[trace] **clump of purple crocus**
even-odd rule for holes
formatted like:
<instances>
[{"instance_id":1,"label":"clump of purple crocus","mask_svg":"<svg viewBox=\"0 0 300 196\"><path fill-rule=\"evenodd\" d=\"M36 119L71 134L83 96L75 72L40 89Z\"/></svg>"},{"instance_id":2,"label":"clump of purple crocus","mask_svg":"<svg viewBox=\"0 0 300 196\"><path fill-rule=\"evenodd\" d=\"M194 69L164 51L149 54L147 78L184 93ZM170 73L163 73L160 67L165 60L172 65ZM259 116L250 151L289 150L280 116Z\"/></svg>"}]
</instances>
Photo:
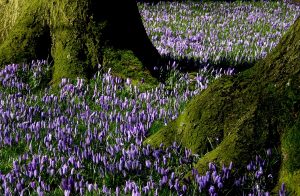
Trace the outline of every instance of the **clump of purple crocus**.
<instances>
[{"instance_id":1,"label":"clump of purple crocus","mask_svg":"<svg viewBox=\"0 0 300 196\"><path fill-rule=\"evenodd\" d=\"M178 116L186 102L206 88L209 82L208 76L210 73L207 69L201 72L194 78L174 70L169 74L178 79L176 83L171 80L152 89L140 91L139 87L132 84L129 79L125 80L114 76L110 72L104 73L97 72L94 78L89 84L79 78L73 81L63 78L59 86L60 90L57 94L50 88L34 91L37 86L50 67L46 61L32 61L32 64L8 65L0 72L0 100L0 139L1 153L7 152L11 155L0 168L1 173L0 180L2 185L0 189L1 194L29 194L36 193L40 195L49 194L56 192L67 195L92 193L109 195L114 193L122 195L126 192L130 194L158 194L165 191L183 195L188 189L188 184L182 184L181 182L185 173L192 169L192 165L196 162L196 158L187 150L174 143L171 147L161 147L156 149L143 145L144 138L149 135L148 131L154 122L159 121L166 123ZM227 74L220 70L219 74Z\"/></svg>"},{"instance_id":2,"label":"clump of purple crocus","mask_svg":"<svg viewBox=\"0 0 300 196\"><path fill-rule=\"evenodd\" d=\"M197 195L204 193L208 195L224 195L228 194L233 195L259 195L261 196L270 195L270 191L274 187L276 182L274 174L274 167L278 167L278 162L280 158L276 151L272 154L270 149L268 149L264 157L257 155L254 160L250 161L250 162L243 171L237 171L234 167L232 161L227 168L224 164L219 168L215 163L209 163L208 170L205 175L201 175L195 170L192 171L192 176L193 174L195 180L191 185L194 186L192 194ZM286 191L283 183L279 195L285 195Z\"/></svg>"},{"instance_id":3,"label":"clump of purple crocus","mask_svg":"<svg viewBox=\"0 0 300 196\"><path fill-rule=\"evenodd\" d=\"M12 153L5 163L6 167L0 166L0 193L6 195L26 195L34 193L41 195L57 193L66 195L87 194L122 195L126 194L139 195L159 195L163 194L182 195L205 193L215 195L227 189L229 179L233 179L232 174L232 164L227 169L224 165L222 170L218 171L215 165L211 163L205 176L201 176L194 170L195 179L192 183L184 178L185 174L192 170L199 157L191 153L191 151L175 143L170 146L161 145L158 149L142 143L148 134L148 130L154 122L159 121L167 123L178 116L184 104L194 96L202 91L210 83L206 76L210 74L204 70L192 78L187 74L183 74L175 70L170 73L170 77L178 78L177 82L170 78L166 84L162 84L150 90L140 91L138 87L131 84L130 80L125 80L113 76L110 72L101 74L97 72L90 85L78 77L74 82L67 79L62 79L59 93L52 92L50 88L35 94L29 89L33 86L25 83L26 91L22 88L16 88L13 83L21 84L24 77L19 70L27 70L29 75L45 68L46 64L33 62L34 64L43 67L31 69L32 65L8 65L0 73L0 81L6 80L1 84L0 119L0 140L1 152L14 152L18 149L17 156ZM264 162L259 157L249 167L259 180L265 175ZM218 71L215 77L228 72ZM234 182L238 186L238 177Z\"/></svg>"}]
</instances>

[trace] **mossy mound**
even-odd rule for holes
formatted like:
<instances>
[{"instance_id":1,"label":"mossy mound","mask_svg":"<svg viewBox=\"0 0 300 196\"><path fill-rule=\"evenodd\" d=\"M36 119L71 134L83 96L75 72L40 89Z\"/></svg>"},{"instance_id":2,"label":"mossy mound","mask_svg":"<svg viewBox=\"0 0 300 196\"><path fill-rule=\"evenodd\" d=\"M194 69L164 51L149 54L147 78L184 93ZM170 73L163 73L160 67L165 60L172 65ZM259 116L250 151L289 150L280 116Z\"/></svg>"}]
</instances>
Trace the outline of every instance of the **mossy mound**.
<instances>
[{"instance_id":1,"label":"mossy mound","mask_svg":"<svg viewBox=\"0 0 300 196\"><path fill-rule=\"evenodd\" d=\"M157 147L161 143L168 145L175 141L203 156L195 166L201 173L207 170L207 166L209 162L224 163L228 165L230 161L233 161L237 167L245 167L245 164L257 153L261 152L268 147L281 146L283 158L280 173L280 177L279 182L286 181L288 190L300 194L298 185L300 184L299 167L300 157L295 155L298 151L299 124L300 98L300 17L283 37L280 42L268 56L264 59L255 64L255 66L235 76L230 76L224 77L216 81L198 96L193 99L188 105L183 113L174 121L147 139L145 142Z\"/></svg>"},{"instance_id":2,"label":"mossy mound","mask_svg":"<svg viewBox=\"0 0 300 196\"><path fill-rule=\"evenodd\" d=\"M158 84L158 81L154 78L151 75L150 71L145 68L140 60L134 55L132 51L128 50L115 50L107 48L104 50L103 59L103 66L107 68L111 68L112 73L117 76L124 79L129 78L131 79L133 84L135 85L142 84L147 85L150 87L152 87Z\"/></svg>"}]
</instances>

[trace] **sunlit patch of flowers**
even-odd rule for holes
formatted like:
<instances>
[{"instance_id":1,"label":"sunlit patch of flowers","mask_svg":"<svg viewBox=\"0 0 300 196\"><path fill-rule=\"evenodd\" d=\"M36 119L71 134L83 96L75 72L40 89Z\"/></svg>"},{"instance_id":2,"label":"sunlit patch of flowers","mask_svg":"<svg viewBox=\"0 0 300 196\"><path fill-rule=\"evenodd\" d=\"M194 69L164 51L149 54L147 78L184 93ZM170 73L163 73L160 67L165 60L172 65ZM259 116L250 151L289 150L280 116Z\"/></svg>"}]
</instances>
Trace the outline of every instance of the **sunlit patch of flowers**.
<instances>
[{"instance_id":1,"label":"sunlit patch of flowers","mask_svg":"<svg viewBox=\"0 0 300 196\"><path fill-rule=\"evenodd\" d=\"M138 4L148 36L161 54L170 56L176 59L180 59L184 58L196 60L200 64L211 64L228 63L228 65L239 65L243 63L255 62L256 60L266 56L277 44L282 36L296 19L299 15L300 11L300 6L293 5L282 2L272 2L265 1L261 2L235 2L231 3L225 2L189 2L185 3L171 2L161 2L155 5L143 3Z\"/></svg>"}]
</instances>

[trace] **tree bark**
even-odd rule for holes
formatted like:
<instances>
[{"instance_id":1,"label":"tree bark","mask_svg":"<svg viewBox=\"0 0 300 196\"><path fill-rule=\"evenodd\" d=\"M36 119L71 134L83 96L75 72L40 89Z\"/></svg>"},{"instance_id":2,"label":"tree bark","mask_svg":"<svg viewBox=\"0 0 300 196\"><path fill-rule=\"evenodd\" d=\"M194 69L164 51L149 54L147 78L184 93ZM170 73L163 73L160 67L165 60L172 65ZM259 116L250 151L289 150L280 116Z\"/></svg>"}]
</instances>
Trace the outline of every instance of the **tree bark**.
<instances>
[{"instance_id":1,"label":"tree bark","mask_svg":"<svg viewBox=\"0 0 300 196\"><path fill-rule=\"evenodd\" d=\"M235 76L230 76L224 77L216 81L203 92L192 100L182 114L174 121L153 135L144 142L158 147L163 142L166 146L171 145L175 141L190 149L194 152L204 156L200 159L196 166L199 172L205 172L208 168L208 163L213 162L227 165L232 161L237 168L245 167L250 160L257 153L261 153L268 148L276 146L281 150L282 159L279 173L278 185L285 181L288 190L295 195L300 195L300 191L299 187L300 181L300 144L299 142L300 134L300 41L300 19L299 17L271 53L264 59L257 63L251 68Z\"/></svg>"},{"instance_id":2,"label":"tree bark","mask_svg":"<svg viewBox=\"0 0 300 196\"><path fill-rule=\"evenodd\" d=\"M135 62L137 66L143 64L149 71L134 67L131 69L138 69L146 72L150 72L153 76L158 77L158 69L154 69L155 66L159 67L159 63L160 55L147 36L135 1L131 0L100 1L90 0L51 0L47 1L37 0L14 0L8 1L4 0L0 0L1 21L0 26L0 66L10 63L17 63L26 62L36 59L43 59L47 58L54 61L54 69L52 82L57 84L63 77L73 78L80 77L89 78L94 74L97 64L112 66L110 62L119 63L126 70L131 62ZM120 57L120 62L117 62L111 57ZM128 62L128 55L130 62Z\"/></svg>"}]
</instances>

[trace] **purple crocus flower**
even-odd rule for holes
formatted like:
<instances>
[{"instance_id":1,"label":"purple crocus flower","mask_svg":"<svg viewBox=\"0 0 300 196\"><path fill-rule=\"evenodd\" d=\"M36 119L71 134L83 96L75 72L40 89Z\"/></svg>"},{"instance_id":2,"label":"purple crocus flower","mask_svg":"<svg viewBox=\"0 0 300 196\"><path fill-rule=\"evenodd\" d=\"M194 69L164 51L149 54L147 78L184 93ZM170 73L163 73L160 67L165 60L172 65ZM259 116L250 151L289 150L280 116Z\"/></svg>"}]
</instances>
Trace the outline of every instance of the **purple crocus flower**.
<instances>
[{"instance_id":1,"label":"purple crocus flower","mask_svg":"<svg viewBox=\"0 0 300 196\"><path fill-rule=\"evenodd\" d=\"M64 190L64 196L70 196L71 192L70 190Z\"/></svg>"},{"instance_id":2,"label":"purple crocus flower","mask_svg":"<svg viewBox=\"0 0 300 196\"><path fill-rule=\"evenodd\" d=\"M64 178L63 178L61 182L61 188L64 190L68 190L68 180Z\"/></svg>"},{"instance_id":3,"label":"purple crocus flower","mask_svg":"<svg viewBox=\"0 0 300 196\"><path fill-rule=\"evenodd\" d=\"M40 196L44 196L44 192L42 190L41 192L41 187L39 185L37 188L37 194Z\"/></svg>"},{"instance_id":4,"label":"purple crocus flower","mask_svg":"<svg viewBox=\"0 0 300 196\"><path fill-rule=\"evenodd\" d=\"M222 182L218 182L218 188L221 189L223 188L223 183Z\"/></svg>"},{"instance_id":5,"label":"purple crocus flower","mask_svg":"<svg viewBox=\"0 0 300 196\"><path fill-rule=\"evenodd\" d=\"M87 188L88 188L88 190L89 192L92 192L94 188L93 186L93 184L88 184ZM103 192L106 193L106 189L105 189L106 188L106 186L103 186L103 190L105 190ZM105 191L105 192L104 192Z\"/></svg>"},{"instance_id":6,"label":"purple crocus flower","mask_svg":"<svg viewBox=\"0 0 300 196\"><path fill-rule=\"evenodd\" d=\"M115 192L116 196L119 196L120 194L120 189L117 185Z\"/></svg>"},{"instance_id":7,"label":"purple crocus flower","mask_svg":"<svg viewBox=\"0 0 300 196\"><path fill-rule=\"evenodd\" d=\"M209 194L212 195L216 194L215 193L215 187L214 186L210 186L209 190Z\"/></svg>"},{"instance_id":8,"label":"purple crocus flower","mask_svg":"<svg viewBox=\"0 0 300 196\"><path fill-rule=\"evenodd\" d=\"M285 183L282 183L281 188L279 191L279 195L281 196L285 196L286 194Z\"/></svg>"}]
</instances>

